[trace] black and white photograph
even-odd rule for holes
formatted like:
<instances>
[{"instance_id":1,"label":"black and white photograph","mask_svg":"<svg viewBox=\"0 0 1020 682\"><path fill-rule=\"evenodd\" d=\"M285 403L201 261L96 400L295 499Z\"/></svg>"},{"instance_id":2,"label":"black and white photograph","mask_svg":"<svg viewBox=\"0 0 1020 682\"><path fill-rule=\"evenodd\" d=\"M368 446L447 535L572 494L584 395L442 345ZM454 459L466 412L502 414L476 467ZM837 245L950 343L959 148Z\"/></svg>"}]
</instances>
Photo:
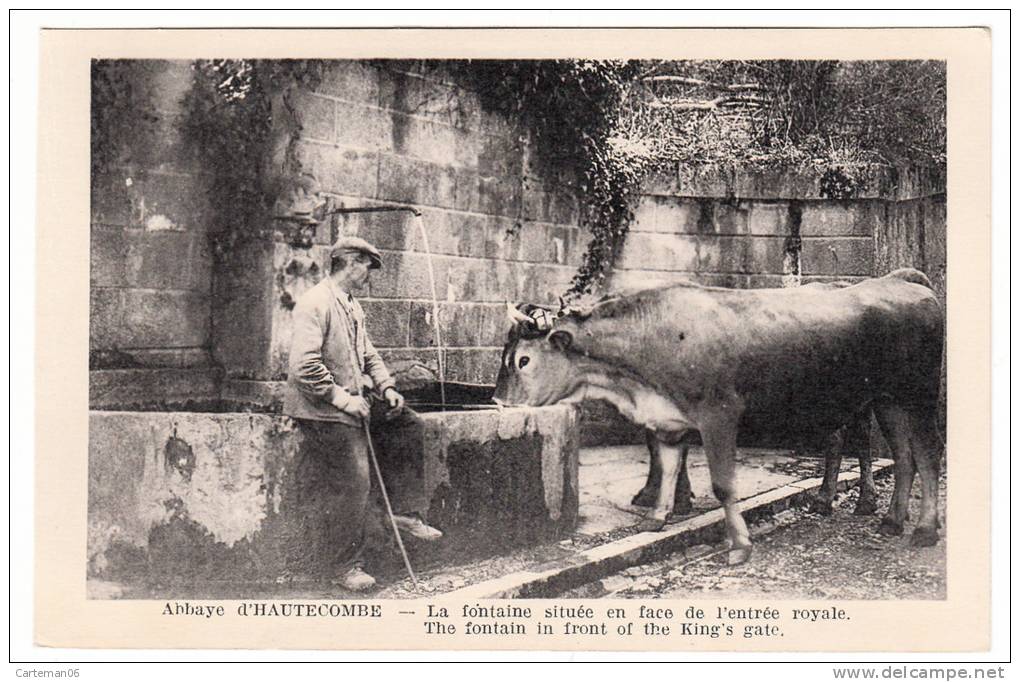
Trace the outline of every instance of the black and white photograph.
<instances>
[{"instance_id":1,"label":"black and white photograph","mask_svg":"<svg viewBox=\"0 0 1020 682\"><path fill-rule=\"evenodd\" d=\"M94 59L91 65L87 555L63 570L85 576L89 600L156 600L185 614L192 600L447 600L477 607L476 628L510 627L486 617L487 599L555 599L564 606L601 599L939 601L947 598L947 481L958 472L947 464L947 62L928 59Z\"/></svg>"}]
</instances>

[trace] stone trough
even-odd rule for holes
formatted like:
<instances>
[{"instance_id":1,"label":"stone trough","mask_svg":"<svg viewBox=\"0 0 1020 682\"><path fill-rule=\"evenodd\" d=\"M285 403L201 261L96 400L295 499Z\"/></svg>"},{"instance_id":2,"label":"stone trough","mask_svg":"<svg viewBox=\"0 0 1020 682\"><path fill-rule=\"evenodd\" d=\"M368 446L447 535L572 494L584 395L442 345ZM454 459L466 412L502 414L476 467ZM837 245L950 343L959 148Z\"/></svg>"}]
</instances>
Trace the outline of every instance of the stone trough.
<instances>
[{"instance_id":1,"label":"stone trough","mask_svg":"<svg viewBox=\"0 0 1020 682\"><path fill-rule=\"evenodd\" d=\"M115 582L273 581L286 571L285 557L293 554L299 529L291 510L292 493L289 481L301 437L290 419L279 414L238 411L228 403L206 412L92 410L89 418L88 565L90 578ZM435 546L408 543L419 562L478 556L559 537L574 528L578 511L578 416L572 407L495 409L462 408L420 413L422 419L405 433L391 434L404 445L395 456L379 459L391 498L401 511L413 511L444 531L445 537Z\"/></svg>"}]
</instances>

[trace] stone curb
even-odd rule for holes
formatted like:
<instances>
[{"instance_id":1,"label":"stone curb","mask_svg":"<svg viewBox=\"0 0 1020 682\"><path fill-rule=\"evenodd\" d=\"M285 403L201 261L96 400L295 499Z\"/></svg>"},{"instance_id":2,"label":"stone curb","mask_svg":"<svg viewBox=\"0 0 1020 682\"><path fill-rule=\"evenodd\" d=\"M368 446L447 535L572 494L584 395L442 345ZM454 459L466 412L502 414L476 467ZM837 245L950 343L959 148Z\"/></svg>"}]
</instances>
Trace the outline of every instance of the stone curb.
<instances>
[{"instance_id":1,"label":"stone curb","mask_svg":"<svg viewBox=\"0 0 1020 682\"><path fill-rule=\"evenodd\" d=\"M718 508L668 526L665 531L640 533L580 552L576 555L547 563L530 570L522 571L442 594L444 599L481 599L548 598L630 567L647 563L677 552L685 552L687 548L714 542L721 535L724 519L723 509ZM820 488L821 477L800 480L740 501L741 510L748 521L784 510L809 498ZM837 489L844 492L861 478L858 469L839 474ZM872 472L877 475L890 472L894 462L885 458L873 461Z\"/></svg>"}]
</instances>

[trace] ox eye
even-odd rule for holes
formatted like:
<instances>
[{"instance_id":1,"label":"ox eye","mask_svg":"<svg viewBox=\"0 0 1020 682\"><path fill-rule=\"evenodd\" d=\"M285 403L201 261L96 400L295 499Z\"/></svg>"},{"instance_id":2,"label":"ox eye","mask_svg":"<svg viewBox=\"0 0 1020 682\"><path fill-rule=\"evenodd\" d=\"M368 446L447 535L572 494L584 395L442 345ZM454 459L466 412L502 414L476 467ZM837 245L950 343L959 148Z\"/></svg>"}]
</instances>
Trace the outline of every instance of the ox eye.
<instances>
[{"instance_id":1,"label":"ox eye","mask_svg":"<svg viewBox=\"0 0 1020 682\"><path fill-rule=\"evenodd\" d=\"M521 356L518 361L518 369L522 369L529 363L530 359L528 356Z\"/></svg>"}]
</instances>

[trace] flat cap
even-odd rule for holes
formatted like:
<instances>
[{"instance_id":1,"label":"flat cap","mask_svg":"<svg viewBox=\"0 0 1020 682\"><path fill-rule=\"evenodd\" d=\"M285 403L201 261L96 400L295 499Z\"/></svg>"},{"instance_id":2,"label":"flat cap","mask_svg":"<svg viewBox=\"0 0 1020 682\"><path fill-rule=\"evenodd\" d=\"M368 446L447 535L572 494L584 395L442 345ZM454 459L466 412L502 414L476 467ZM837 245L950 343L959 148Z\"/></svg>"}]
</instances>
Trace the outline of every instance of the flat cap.
<instances>
[{"instance_id":1,"label":"flat cap","mask_svg":"<svg viewBox=\"0 0 1020 682\"><path fill-rule=\"evenodd\" d=\"M378 249L362 238L350 236L340 238L332 245L330 254L332 258L341 253L348 252L359 252L368 255L371 260L370 269L379 269L382 265L382 256Z\"/></svg>"}]
</instances>

